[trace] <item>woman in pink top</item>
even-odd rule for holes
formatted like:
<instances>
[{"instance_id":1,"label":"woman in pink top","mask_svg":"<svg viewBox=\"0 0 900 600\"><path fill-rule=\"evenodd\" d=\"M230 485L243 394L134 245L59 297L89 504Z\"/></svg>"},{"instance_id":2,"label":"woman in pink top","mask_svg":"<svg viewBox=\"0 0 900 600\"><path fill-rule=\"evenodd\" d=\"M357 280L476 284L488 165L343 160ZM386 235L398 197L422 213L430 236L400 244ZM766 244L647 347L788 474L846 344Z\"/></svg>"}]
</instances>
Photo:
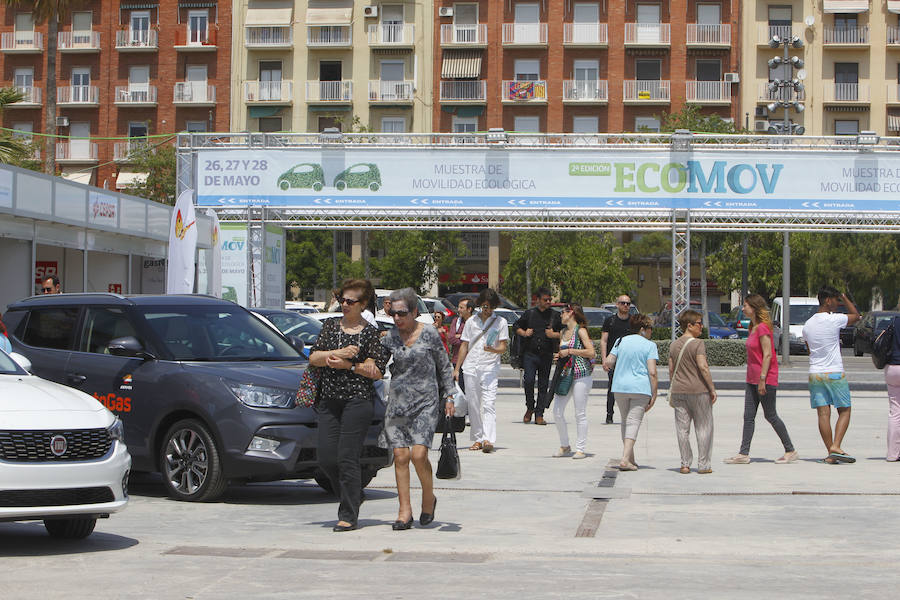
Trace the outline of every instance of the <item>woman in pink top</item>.
<instances>
[{"instance_id":1,"label":"woman in pink top","mask_svg":"<svg viewBox=\"0 0 900 600\"><path fill-rule=\"evenodd\" d=\"M723 461L728 464L745 464L750 462L749 452L755 426L755 422L758 406L762 403L765 419L771 424L784 446L785 454L774 461L779 464L794 463L798 458L798 454L794 449L785 425L776 412L776 395L778 380L778 364L775 356L771 317L765 301L759 294L750 294L743 303L743 314L750 319L750 333L746 341L747 357L747 369L742 443L738 454Z\"/></svg>"}]
</instances>

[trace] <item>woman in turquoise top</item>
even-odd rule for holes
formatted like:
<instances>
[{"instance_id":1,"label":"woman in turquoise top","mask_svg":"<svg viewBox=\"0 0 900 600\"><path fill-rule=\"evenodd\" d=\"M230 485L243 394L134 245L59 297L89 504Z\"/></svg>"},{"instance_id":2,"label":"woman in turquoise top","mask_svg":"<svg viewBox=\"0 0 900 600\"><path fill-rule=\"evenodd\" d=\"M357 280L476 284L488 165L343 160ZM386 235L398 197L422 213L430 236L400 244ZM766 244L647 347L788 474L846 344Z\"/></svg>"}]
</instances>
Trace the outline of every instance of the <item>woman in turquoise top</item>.
<instances>
[{"instance_id":1,"label":"woman in turquoise top","mask_svg":"<svg viewBox=\"0 0 900 600\"><path fill-rule=\"evenodd\" d=\"M616 369L611 387L622 419L621 428L623 443L623 456L618 466L621 471L633 471L638 469L634 455L634 444L645 412L649 411L655 403L657 392L657 370L658 352L656 344L650 340L652 329L652 322L648 316L640 314L631 316L630 329L632 333L620 339L613 348L607 358L607 367Z\"/></svg>"}]
</instances>

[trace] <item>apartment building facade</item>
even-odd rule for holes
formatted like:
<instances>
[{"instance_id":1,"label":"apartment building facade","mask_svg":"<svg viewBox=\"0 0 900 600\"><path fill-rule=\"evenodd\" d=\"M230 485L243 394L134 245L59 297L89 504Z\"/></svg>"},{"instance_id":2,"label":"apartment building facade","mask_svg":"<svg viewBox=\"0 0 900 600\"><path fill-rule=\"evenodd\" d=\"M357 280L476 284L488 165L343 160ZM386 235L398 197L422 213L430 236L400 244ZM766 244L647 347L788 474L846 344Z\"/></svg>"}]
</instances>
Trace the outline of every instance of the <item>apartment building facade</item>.
<instances>
[{"instance_id":1,"label":"apartment building facade","mask_svg":"<svg viewBox=\"0 0 900 600\"><path fill-rule=\"evenodd\" d=\"M243 42L235 45L232 91L232 130L317 132L332 126L349 132L358 118L357 126L380 132L431 132L431 64L433 60L431 4L407 0L365 1L343 0L242 0L236 4L232 37Z\"/></svg>"},{"instance_id":2,"label":"apartment building facade","mask_svg":"<svg viewBox=\"0 0 900 600\"><path fill-rule=\"evenodd\" d=\"M789 100L802 103L804 110L788 109L788 118L792 126L803 126L806 135L854 135L861 131L874 131L880 135L897 136L900 128L900 0L825 0L815 3L774 0L744 3L742 97L749 129L761 132L771 129L782 132L785 112L783 106L769 107L773 100ZM789 55L803 60L802 70L781 65L769 66L768 61L776 55L783 56L783 49L773 49L767 44L776 35L781 37L796 37L803 41L803 48L790 48ZM789 99L770 82L795 79L802 84L802 90L794 90Z\"/></svg>"},{"instance_id":3,"label":"apartment building facade","mask_svg":"<svg viewBox=\"0 0 900 600\"><path fill-rule=\"evenodd\" d=\"M229 128L231 3L213 0L96 0L83 3L59 23L57 66L57 121L52 131L45 131L47 42L47 24L36 24L27 8L0 5L0 85L15 87L25 95L21 102L7 106L2 115L3 126L23 131L66 136L44 145L44 151L54 151L59 169L64 177L102 187L123 188L142 175L130 167L134 154L143 150L158 138L139 139L143 136L191 131L224 131ZM128 141L105 138L131 137Z\"/></svg>"}]
</instances>

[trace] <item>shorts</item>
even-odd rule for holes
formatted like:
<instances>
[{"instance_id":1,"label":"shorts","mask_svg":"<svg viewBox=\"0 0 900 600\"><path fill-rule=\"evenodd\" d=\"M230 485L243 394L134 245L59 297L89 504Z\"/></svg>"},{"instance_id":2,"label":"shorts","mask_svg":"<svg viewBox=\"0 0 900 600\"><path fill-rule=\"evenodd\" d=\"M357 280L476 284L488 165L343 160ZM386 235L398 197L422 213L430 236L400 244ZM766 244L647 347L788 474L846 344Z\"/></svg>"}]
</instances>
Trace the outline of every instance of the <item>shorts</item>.
<instances>
[{"instance_id":1,"label":"shorts","mask_svg":"<svg viewBox=\"0 0 900 600\"><path fill-rule=\"evenodd\" d=\"M823 406L834 406L838 408L850 408L851 402L849 384L844 373L840 372L814 373L809 375L808 383L811 407L815 408Z\"/></svg>"}]
</instances>

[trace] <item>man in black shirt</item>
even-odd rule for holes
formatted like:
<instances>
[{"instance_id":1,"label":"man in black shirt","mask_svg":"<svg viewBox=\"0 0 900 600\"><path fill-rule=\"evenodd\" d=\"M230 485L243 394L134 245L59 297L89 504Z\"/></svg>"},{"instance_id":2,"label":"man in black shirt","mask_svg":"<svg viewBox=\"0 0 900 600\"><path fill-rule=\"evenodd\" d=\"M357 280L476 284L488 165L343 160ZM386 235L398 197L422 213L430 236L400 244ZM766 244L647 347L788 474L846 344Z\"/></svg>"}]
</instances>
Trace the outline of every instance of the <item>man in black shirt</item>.
<instances>
[{"instance_id":1,"label":"man in black shirt","mask_svg":"<svg viewBox=\"0 0 900 600\"><path fill-rule=\"evenodd\" d=\"M553 355L557 348L562 327L560 315L550 307L551 297L549 289L542 287L537 290L537 305L527 310L515 323L513 332L523 337L523 362L526 411L522 421L529 424L534 414L535 424L546 425L543 415L545 409L549 404L549 394L548 387ZM535 399L534 386L537 375L537 399Z\"/></svg>"},{"instance_id":2,"label":"man in black shirt","mask_svg":"<svg viewBox=\"0 0 900 600\"><path fill-rule=\"evenodd\" d=\"M600 343L601 356L604 370L608 372L609 385L607 393L607 409L606 424L612 424L615 401L614 395L611 390L614 372L608 365L607 359L609 352L618 340L629 333L629 326L631 302L629 296L623 294L617 298L617 312L606 319L603 325Z\"/></svg>"}]
</instances>

